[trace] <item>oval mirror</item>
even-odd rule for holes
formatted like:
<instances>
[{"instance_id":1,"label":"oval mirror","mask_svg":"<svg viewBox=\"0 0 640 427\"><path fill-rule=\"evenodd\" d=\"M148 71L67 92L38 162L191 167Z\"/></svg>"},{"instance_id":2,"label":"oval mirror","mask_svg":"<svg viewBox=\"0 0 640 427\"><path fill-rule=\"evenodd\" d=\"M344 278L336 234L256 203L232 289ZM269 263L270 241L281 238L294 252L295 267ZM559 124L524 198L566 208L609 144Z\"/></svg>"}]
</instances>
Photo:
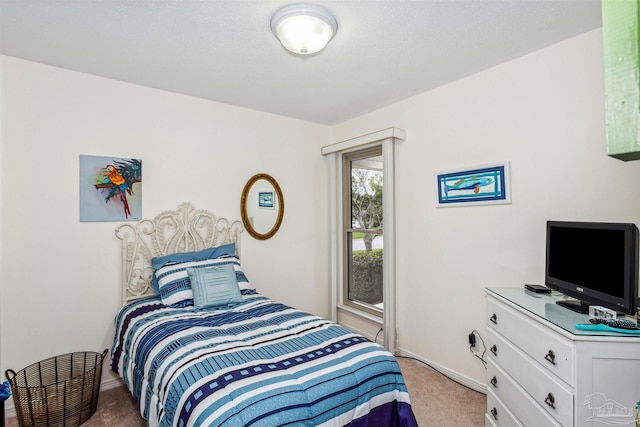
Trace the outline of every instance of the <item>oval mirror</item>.
<instances>
[{"instance_id":1,"label":"oval mirror","mask_svg":"<svg viewBox=\"0 0 640 427\"><path fill-rule=\"evenodd\" d=\"M264 240L268 239L274 235L278 230L281 224L284 213L284 202L281 190L278 184L274 178L267 174L255 174L245 185L242 194L240 206L242 221L246 229L250 235L257 239Z\"/></svg>"}]
</instances>

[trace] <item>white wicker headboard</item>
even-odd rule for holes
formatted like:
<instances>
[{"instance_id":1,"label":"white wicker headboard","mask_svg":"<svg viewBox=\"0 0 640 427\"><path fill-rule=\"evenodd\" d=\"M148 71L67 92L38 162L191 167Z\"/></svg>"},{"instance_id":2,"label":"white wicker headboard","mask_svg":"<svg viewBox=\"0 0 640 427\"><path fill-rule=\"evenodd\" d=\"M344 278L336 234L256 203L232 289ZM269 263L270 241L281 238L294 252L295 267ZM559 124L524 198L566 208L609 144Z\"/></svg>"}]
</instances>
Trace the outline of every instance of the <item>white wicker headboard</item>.
<instances>
[{"instance_id":1,"label":"white wicker headboard","mask_svg":"<svg viewBox=\"0 0 640 427\"><path fill-rule=\"evenodd\" d=\"M122 283L121 296L123 304L154 293L151 281L152 268L151 263L151 258L174 253L195 251L230 243L235 243L236 255L240 257L240 237L244 227L239 220L232 221L217 217L210 211L197 209L190 203L186 202L179 205L175 211L163 211L152 220L144 219L134 223L124 223L118 226L115 231L116 237L121 240Z\"/></svg>"}]
</instances>

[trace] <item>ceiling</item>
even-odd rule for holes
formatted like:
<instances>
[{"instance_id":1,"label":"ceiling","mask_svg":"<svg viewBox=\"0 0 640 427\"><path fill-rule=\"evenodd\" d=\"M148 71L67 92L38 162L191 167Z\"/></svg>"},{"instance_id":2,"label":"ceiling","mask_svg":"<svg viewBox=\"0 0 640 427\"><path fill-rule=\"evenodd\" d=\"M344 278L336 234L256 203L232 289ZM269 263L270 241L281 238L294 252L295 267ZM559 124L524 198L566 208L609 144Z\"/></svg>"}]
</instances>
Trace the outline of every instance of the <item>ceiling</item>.
<instances>
[{"instance_id":1,"label":"ceiling","mask_svg":"<svg viewBox=\"0 0 640 427\"><path fill-rule=\"evenodd\" d=\"M308 1L324 5L338 20L338 32L325 50L313 56L302 57L291 54L282 47L270 31L270 18L278 8L296 1L267 0L0 0L0 50L2 54L76 71L327 125L337 124L585 32L601 27L601 0L342 0Z\"/></svg>"}]
</instances>

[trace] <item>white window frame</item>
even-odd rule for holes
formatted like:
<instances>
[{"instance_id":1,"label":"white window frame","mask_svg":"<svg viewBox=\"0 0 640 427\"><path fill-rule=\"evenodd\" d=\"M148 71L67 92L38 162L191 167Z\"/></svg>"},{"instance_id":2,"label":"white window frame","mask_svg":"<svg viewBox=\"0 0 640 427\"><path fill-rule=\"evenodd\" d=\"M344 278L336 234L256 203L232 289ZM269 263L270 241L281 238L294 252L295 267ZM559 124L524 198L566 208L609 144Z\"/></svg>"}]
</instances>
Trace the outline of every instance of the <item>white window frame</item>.
<instances>
[{"instance_id":1,"label":"white window frame","mask_svg":"<svg viewBox=\"0 0 640 427\"><path fill-rule=\"evenodd\" d=\"M383 332L384 346L395 355L396 342L395 271L395 190L394 181L395 153L394 146L396 141L405 140L406 134L404 130L394 127L386 129L333 144L322 148L322 154L328 157L329 177L329 199L328 203L329 213L329 276L331 293L330 298L330 312L332 320L337 321L337 312L338 308L347 310L370 319L370 314L345 306L342 300L342 293L344 277L343 260L343 235L342 160L342 154L378 145L382 145L383 167L383 215L385 223L383 270L383 298L384 302L383 319Z\"/></svg>"},{"instance_id":2,"label":"white window frame","mask_svg":"<svg viewBox=\"0 0 640 427\"><path fill-rule=\"evenodd\" d=\"M351 225L352 215L351 203L352 199L352 183L353 177L352 173L353 169L352 162L374 157L382 158L382 148L380 144L374 144L372 146L342 153L341 157L342 165L342 187L341 191L342 199L342 240L344 258L343 259L343 284L341 304L353 308L357 311L362 311L382 319L384 309L367 304L361 301L353 300L349 299L350 283L353 277L349 267L353 268L353 241L347 237L346 230L352 230L353 226ZM379 172L383 172L382 165ZM384 199L384 189L383 191L383 201Z\"/></svg>"}]
</instances>

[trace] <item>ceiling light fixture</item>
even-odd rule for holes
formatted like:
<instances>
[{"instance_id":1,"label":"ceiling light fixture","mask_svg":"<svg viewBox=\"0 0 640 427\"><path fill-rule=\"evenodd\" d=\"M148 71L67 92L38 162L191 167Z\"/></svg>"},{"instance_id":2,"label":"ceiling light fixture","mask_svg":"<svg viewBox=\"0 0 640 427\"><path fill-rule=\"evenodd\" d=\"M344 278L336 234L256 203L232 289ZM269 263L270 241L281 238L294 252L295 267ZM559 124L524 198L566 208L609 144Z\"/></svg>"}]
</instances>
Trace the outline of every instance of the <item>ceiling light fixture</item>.
<instances>
[{"instance_id":1,"label":"ceiling light fixture","mask_svg":"<svg viewBox=\"0 0 640 427\"><path fill-rule=\"evenodd\" d=\"M336 20L329 11L319 5L305 4L290 5L278 10L271 19L271 27L272 31L286 49L298 55L309 55L321 51L337 32L338 25Z\"/></svg>"}]
</instances>

